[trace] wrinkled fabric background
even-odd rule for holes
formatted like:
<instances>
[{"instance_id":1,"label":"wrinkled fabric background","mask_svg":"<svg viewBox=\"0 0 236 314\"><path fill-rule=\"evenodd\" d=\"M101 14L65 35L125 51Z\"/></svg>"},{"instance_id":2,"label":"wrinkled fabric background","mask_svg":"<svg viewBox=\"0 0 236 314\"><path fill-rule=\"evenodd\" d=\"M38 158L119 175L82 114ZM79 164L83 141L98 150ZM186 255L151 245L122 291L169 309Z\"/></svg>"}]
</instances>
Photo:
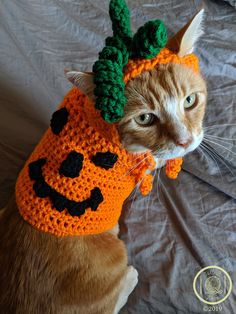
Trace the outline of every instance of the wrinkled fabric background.
<instances>
[{"instance_id":1,"label":"wrinkled fabric background","mask_svg":"<svg viewBox=\"0 0 236 314\"><path fill-rule=\"evenodd\" d=\"M231 5L236 8L236 0L223 0L229 3Z\"/></svg>"},{"instance_id":2,"label":"wrinkled fabric background","mask_svg":"<svg viewBox=\"0 0 236 314\"><path fill-rule=\"evenodd\" d=\"M185 158L183 170L177 180L173 181L166 178L162 171L156 174L154 187L150 196L143 198L135 191L126 203L121 220L121 236L127 244L130 262L139 270L139 283L121 314L183 314L204 313L203 304L194 295L192 286L194 277L203 266L216 265L224 268L231 276L233 283L233 291L228 299L222 303L222 313L232 314L236 311L236 142L230 140L236 137L236 10L225 1L197 0L128 0L134 30L150 19L162 18L168 27L169 34L172 34L186 23L203 4L206 10L205 33L199 42L197 49L201 61L202 71L208 83L209 97L205 126L216 126L205 130L207 134L224 138L215 145L212 157L200 151L196 151ZM70 87L64 76L64 68L91 70L92 65L103 45L105 37L111 34L111 26L108 14L108 0L2 0L0 8L0 195L0 207L4 206L14 189L14 183L18 173L27 157L47 127L52 113Z\"/></svg>"}]
</instances>

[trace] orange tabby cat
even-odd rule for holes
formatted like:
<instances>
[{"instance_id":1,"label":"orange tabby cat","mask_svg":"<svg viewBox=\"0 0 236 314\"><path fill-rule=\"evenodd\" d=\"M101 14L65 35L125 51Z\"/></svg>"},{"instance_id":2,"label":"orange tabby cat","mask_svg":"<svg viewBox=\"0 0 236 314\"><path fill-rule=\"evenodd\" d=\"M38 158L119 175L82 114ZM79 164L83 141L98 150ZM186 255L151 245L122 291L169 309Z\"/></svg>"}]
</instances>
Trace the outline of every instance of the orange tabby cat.
<instances>
[{"instance_id":1,"label":"orange tabby cat","mask_svg":"<svg viewBox=\"0 0 236 314\"><path fill-rule=\"evenodd\" d=\"M118 228L102 234L76 237L56 237L47 233L39 232L23 220L18 211L14 198L0 216L0 264L1 268L0 277L0 313L35 314L47 313L56 314L109 314L118 313L137 283L138 272L131 266L127 267L127 256L124 244L117 236ZM196 148L200 143L203 137L202 123L206 102L206 86L202 77L183 65L173 64L167 64L143 73L138 77L130 81L126 86L127 103L125 109L125 115L118 125L123 145L129 151L138 152L150 149L160 165L167 159L182 156ZM200 11L176 36L169 41L168 46L181 56L191 53L195 43L201 34L201 24L204 11ZM92 75L68 72L69 79L92 98L91 90L93 90Z\"/></svg>"}]
</instances>

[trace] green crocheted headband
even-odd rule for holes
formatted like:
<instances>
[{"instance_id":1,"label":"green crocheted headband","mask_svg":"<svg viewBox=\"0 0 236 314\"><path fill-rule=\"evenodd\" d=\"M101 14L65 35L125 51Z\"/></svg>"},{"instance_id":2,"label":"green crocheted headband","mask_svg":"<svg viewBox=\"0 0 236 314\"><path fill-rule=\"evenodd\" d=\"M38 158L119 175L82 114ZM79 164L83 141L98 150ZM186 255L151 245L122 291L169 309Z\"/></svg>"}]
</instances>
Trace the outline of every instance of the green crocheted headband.
<instances>
[{"instance_id":1,"label":"green crocheted headband","mask_svg":"<svg viewBox=\"0 0 236 314\"><path fill-rule=\"evenodd\" d=\"M101 114L104 120L110 123L117 122L124 116L124 107L126 103L125 93L124 95L125 84L123 80L123 69L130 58L138 58L149 59L155 57L166 44L167 40L167 34L166 29L162 21L158 20L153 20L148 22L143 26L139 28L135 35L132 34L130 26L130 14L127 6L125 0L111 0L109 10L110 17L112 22L113 36L106 39L106 44L102 51L99 54L99 58L95 63L93 67L95 88L94 93L96 97L95 107L101 111Z\"/></svg>"}]
</instances>

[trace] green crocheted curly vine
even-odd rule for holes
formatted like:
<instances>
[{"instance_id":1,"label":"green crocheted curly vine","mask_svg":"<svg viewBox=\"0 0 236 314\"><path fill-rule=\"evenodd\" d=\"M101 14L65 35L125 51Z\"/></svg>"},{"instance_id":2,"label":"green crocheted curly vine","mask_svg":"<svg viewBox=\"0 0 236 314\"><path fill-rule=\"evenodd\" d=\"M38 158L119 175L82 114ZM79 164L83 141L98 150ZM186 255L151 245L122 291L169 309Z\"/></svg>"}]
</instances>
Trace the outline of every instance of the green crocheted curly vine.
<instances>
[{"instance_id":1,"label":"green crocheted curly vine","mask_svg":"<svg viewBox=\"0 0 236 314\"><path fill-rule=\"evenodd\" d=\"M124 0L111 0L109 10L110 17L112 21L113 37L108 37L106 40L106 45L99 54L99 60L95 62L93 67L94 77L94 82L96 86L94 93L96 97L96 103L95 105L97 109L101 110L101 114L104 120L110 123L118 121L123 117L126 100L124 93L125 85L123 81L123 67L127 64L129 57L129 47L131 44L132 35L130 27L130 19L129 10Z\"/></svg>"},{"instance_id":2,"label":"green crocheted curly vine","mask_svg":"<svg viewBox=\"0 0 236 314\"><path fill-rule=\"evenodd\" d=\"M110 3L109 10L109 14L111 18L112 22L112 28L114 36L120 37L121 38L132 37L132 34L130 24L130 13L125 1L123 0L111 0Z\"/></svg>"},{"instance_id":3,"label":"green crocheted curly vine","mask_svg":"<svg viewBox=\"0 0 236 314\"><path fill-rule=\"evenodd\" d=\"M165 46L167 38L165 27L163 23L159 20L147 22L144 26L141 27L133 37L130 26L130 14L127 6L125 0L111 0L109 10L110 17L112 22L113 36L106 39L106 45L99 54L99 58L95 63L93 67L95 88L94 93L96 97L95 107L101 111L101 114L104 120L110 123L117 122L124 116L124 107L126 103L125 90L125 85L123 81L123 69L128 62L129 58L132 57L151 58L157 55L161 48Z\"/></svg>"}]
</instances>

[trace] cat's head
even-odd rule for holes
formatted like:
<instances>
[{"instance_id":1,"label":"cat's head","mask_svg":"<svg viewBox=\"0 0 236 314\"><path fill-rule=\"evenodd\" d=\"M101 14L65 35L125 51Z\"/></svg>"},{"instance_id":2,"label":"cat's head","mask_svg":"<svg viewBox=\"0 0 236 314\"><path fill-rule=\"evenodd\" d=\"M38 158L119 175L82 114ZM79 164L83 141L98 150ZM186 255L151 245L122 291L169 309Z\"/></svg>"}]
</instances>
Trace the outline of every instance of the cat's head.
<instances>
[{"instance_id":1,"label":"cat's head","mask_svg":"<svg viewBox=\"0 0 236 314\"><path fill-rule=\"evenodd\" d=\"M169 63L167 64L160 64L151 70L142 72L142 73L128 82L125 88L125 93L127 100L124 117L118 124L118 129L123 146L129 151L134 152L143 152L150 149L155 157L163 159L170 159L182 156L197 148L203 138L203 130L202 125L205 109L207 96L206 83L200 74L183 64ZM167 47L181 57L191 54L199 37L202 35L202 22L204 10L202 10L172 38L168 42ZM94 99L93 91L94 87L92 74L73 71L69 71L66 76L77 86L92 99Z\"/></svg>"}]
</instances>

